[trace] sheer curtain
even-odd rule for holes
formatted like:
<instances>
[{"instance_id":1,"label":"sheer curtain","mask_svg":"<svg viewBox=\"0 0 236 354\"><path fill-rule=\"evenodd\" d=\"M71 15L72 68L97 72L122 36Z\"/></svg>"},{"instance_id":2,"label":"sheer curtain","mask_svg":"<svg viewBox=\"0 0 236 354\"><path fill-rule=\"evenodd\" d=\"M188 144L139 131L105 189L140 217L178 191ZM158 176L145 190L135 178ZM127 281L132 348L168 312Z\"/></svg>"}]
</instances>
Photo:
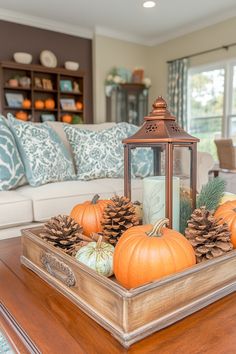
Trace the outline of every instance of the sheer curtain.
<instances>
[{"instance_id":1,"label":"sheer curtain","mask_svg":"<svg viewBox=\"0 0 236 354\"><path fill-rule=\"evenodd\" d=\"M187 83L188 63L188 59L179 59L172 62L168 64L168 100L170 112L177 117L178 124L185 129L187 129Z\"/></svg>"}]
</instances>

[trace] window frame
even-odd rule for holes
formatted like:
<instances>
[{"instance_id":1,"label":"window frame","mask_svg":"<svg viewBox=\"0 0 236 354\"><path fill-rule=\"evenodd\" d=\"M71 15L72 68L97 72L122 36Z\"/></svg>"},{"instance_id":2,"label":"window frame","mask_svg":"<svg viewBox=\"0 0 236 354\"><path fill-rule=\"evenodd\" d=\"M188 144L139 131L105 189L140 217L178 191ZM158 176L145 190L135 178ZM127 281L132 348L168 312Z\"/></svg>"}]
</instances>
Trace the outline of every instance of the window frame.
<instances>
[{"instance_id":1,"label":"window frame","mask_svg":"<svg viewBox=\"0 0 236 354\"><path fill-rule=\"evenodd\" d=\"M191 67L188 70L188 77L187 88L188 92L187 97L187 129L189 128L189 124L191 117L191 111L190 106L191 94L190 96L191 91L190 78L192 74L200 73L204 71L209 71L219 69L225 69L224 86L223 112L222 119L222 123L221 132L222 138L226 138L230 137L230 121L232 117L236 117L236 112L234 115L232 110L233 98L233 71L234 65L236 68L236 58L230 58L230 59L213 62ZM215 116L218 117L220 116Z\"/></svg>"}]
</instances>

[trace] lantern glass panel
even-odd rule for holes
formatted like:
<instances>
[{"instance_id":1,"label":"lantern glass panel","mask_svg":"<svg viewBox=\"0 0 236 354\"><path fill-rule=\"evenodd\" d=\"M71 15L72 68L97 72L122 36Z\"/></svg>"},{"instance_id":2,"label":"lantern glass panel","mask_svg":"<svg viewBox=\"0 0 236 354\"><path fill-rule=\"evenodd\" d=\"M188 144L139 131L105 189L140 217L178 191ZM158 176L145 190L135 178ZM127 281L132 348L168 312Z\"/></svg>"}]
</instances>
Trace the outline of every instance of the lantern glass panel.
<instances>
[{"instance_id":1,"label":"lantern glass panel","mask_svg":"<svg viewBox=\"0 0 236 354\"><path fill-rule=\"evenodd\" d=\"M182 147L174 146L173 153L173 159L174 163L173 168L173 179L178 178L178 191L173 188L173 200L176 198L178 193L178 207L175 209L173 206L173 221L178 219L177 224L173 223L173 227L182 233L183 233L186 227L186 215L189 215L189 210L191 210L193 202L192 197L191 172L191 149L188 147Z\"/></svg>"}]
</instances>

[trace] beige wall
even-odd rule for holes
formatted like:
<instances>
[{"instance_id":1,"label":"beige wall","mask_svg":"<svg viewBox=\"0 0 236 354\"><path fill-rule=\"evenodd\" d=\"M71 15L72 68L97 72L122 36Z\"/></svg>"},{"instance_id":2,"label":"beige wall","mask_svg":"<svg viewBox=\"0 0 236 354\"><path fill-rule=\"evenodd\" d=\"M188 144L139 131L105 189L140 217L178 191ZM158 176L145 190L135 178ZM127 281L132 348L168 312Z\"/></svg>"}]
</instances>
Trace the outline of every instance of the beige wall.
<instances>
[{"instance_id":1,"label":"beige wall","mask_svg":"<svg viewBox=\"0 0 236 354\"><path fill-rule=\"evenodd\" d=\"M132 43L97 35L95 37L93 42L94 98L94 110L95 122L102 122L106 120L105 111L105 104L104 81L108 72L113 66L124 67L132 70L136 67L143 67L145 70L145 76L151 77L152 83L149 98L149 107L158 95L162 95L167 99L167 66L166 61L201 51L236 42L236 17L226 21L169 41L162 44L151 47ZM202 55L191 59L190 65L195 66L212 62L219 61L229 58L236 58L236 47L232 47L228 51L222 50L208 54Z\"/></svg>"},{"instance_id":2,"label":"beige wall","mask_svg":"<svg viewBox=\"0 0 236 354\"><path fill-rule=\"evenodd\" d=\"M150 93L150 103L159 95L167 96L167 66L166 61L194 53L236 42L236 18L231 19L209 27L169 41L151 48L151 72L150 76L153 83L152 90ZM236 47L232 47L228 51L223 50L195 57L190 60L190 66L196 66L204 64L223 60L229 58L236 58Z\"/></svg>"},{"instance_id":3,"label":"beige wall","mask_svg":"<svg viewBox=\"0 0 236 354\"><path fill-rule=\"evenodd\" d=\"M142 67L145 71L145 76L149 77L151 72L150 67L150 58L148 54L150 47L123 41L102 36L96 35L93 42L93 50L94 90L95 110L94 114L95 118L95 122L102 122L106 120L105 109L105 104L104 81L110 69L115 66L122 67L132 70L136 67Z\"/></svg>"}]
</instances>

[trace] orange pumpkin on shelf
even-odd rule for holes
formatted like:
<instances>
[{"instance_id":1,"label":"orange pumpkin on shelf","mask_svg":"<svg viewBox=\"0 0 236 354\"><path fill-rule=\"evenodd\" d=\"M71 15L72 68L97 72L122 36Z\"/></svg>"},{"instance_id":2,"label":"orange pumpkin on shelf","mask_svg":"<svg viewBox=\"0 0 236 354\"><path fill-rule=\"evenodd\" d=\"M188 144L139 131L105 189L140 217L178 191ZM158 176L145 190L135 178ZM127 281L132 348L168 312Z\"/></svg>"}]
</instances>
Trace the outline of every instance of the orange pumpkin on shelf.
<instances>
[{"instance_id":1,"label":"orange pumpkin on shelf","mask_svg":"<svg viewBox=\"0 0 236 354\"><path fill-rule=\"evenodd\" d=\"M26 112L22 111L18 111L17 113L16 111L15 117L20 120L25 121L29 120L28 119L28 114Z\"/></svg>"},{"instance_id":2,"label":"orange pumpkin on shelf","mask_svg":"<svg viewBox=\"0 0 236 354\"><path fill-rule=\"evenodd\" d=\"M35 108L38 109L44 109L44 101L40 100L36 100L34 103Z\"/></svg>"},{"instance_id":3,"label":"orange pumpkin on shelf","mask_svg":"<svg viewBox=\"0 0 236 354\"><path fill-rule=\"evenodd\" d=\"M83 228L83 233L87 236L94 232L96 233L102 231L101 221L103 214L105 208L108 203L112 203L111 200L99 200L99 195L96 194L93 198L92 201L85 201L85 202L81 204L77 204L72 210L70 214L70 216L80 224Z\"/></svg>"},{"instance_id":4,"label":"orange pumpkin on shelf","mask_svg":"<svg viewBox=\"0 0 236 354\"><path fill-rule=\"evenodd\" d=\"M71 115L69 114L64 114L61 119L62 119L62 122L66 123L71 124L73 119Z\"/></svg>"},{"instance_id":5,"label":"orange pumpkin on shelf","mask_svg":"<svg viewBox=\"0 0 236 354\"><path fill-rule=\"evenodd\" d=\"M80 111L83 109L83 103L79 101L77 101L76 104L76 109Z\"/></svg>"},{"instance_id":6,"label":"orange pumpkin on shelf","mask_svg":"<svg viewBox=\"0 0 236 354\"><path fill-rule=\"evenodd\" d=\"M55 108L55 103L54 99L50 98L49 98L45 100L45 108L51 110Z\"/></svg>"},{"instance_id":7,"label":"orange pumpkin on shelf","mask_svg":"<svg viewBox=\"0 0 236 354\"><path fill-rule=\"evenodd\" d=\"M190 267L196 263L196 259L194 250L191 244L183 235L176 231L165 227L169 220L164 218L158 221L155 226L149 225L134 226L125 231L119 240L115 248L113 265L114 269L114 273L119 283L128 289L137 287Z\"/></svg>"},{"instance_id":8,"label":"orange pumpkin on shelf","mask_svg":"<svg viewBox=\"0 0 236 354\"><path fill-rule=\"evenodd\" d=\"M31 107L31 100L30 100L26 98L26 99L23 100L22 105L23 108L28 109Z\"/></svg>"},{"instance_id":9,"label":"orange pumpkin on shelf","mask_svg":"<svg viewBox=\"0 0 236 354\"><path fill-rule=\"evenodd\" d=\"M227 223L231 233L231 241L233 245L234 248L236 248L236 200L231 200L233 201L228 201L218 207L214 215L216 217L214 218L220 219L219 223Z\"/></svg>"}]
</instances>

